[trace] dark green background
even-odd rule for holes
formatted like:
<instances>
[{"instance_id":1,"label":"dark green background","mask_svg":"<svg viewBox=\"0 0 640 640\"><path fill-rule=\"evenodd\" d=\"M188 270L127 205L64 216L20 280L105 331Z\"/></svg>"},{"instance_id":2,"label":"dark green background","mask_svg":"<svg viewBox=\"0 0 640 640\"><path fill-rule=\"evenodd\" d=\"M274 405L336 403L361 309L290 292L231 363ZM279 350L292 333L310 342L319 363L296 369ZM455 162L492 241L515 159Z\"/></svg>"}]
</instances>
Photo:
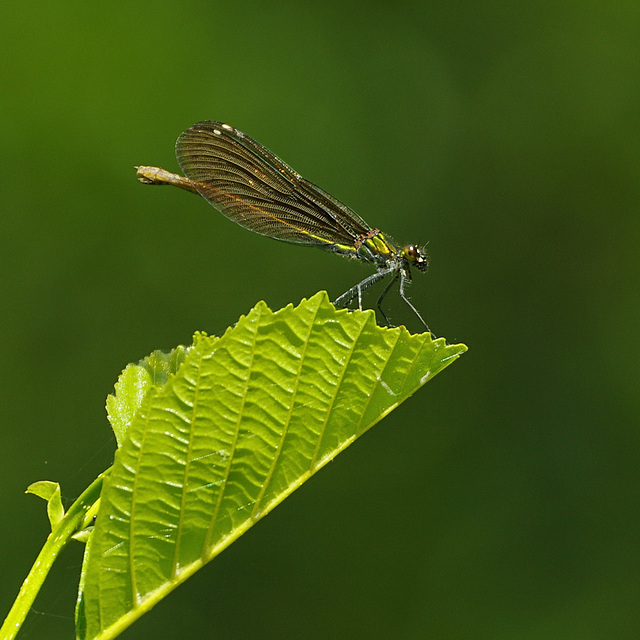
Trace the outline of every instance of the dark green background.
<instances>
[{"instance_id":1,"label":"dark green background","mask_svg":"<svg viewBox=\"0 0 640 640\"><path fill-rule=\"evenodd\" d=\"M301 2L11 2L0 22L1 256L2 307L0 403L2 499L0 613L3 617L47 533L44 504L22 491L39 478L60 481L69 502L110 462L114 447L103 406L122 367L150 352L188 342L193 331L220 332L261 298L275 309L325 288L334 297L371 272L356 262L258 237L225 220L203 201L178 190L143 187L135 181L134 164L156 164L176 170L173 143L181 131L201 118L223 120L249 133L303 173L400 241L428 242L431 270L415 278L411 296L437 334L469 345L470 351L122 636L126 638L345 638L550 639L631 638L640 635L640 457L638 380L640 137L640 5L636 2ZM62 555L25 628L25 638L70 638L80 545ZM408 323L407 309L395 303L392 316Z\"/></svg>"}]
</instances>

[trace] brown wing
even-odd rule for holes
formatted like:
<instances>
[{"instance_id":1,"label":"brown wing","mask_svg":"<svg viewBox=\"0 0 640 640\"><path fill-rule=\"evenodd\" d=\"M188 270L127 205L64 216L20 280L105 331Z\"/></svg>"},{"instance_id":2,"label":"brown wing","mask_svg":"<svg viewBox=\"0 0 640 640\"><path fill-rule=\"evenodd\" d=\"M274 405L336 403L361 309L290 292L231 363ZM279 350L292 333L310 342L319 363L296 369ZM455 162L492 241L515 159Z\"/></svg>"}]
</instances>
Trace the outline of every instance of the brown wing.
<instances>
[{"instance_id":1,"label":"brown wing","mask_svg":"<svg viewBox=\"0 0 640 640\"><path fill-rule=\"evenodd\" d=\"M222 214L251 231L287 242L318 245L336 244L353 245L356 239L368 233L370 228L357 214L326 192L302 177L274 154L247 135L228 125L213 121L204 121L194 125L181 134L176 143L177 159L185 175L196 184L199 193Z\"/></svg>"}]
</instances>

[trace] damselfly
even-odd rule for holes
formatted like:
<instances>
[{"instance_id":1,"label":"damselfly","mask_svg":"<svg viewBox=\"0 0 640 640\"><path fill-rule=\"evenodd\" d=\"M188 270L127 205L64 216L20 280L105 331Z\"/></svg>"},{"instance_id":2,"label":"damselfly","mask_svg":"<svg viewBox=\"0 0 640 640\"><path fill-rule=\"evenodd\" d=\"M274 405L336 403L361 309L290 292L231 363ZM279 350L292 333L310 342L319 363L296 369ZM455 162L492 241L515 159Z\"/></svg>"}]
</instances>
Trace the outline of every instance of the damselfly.
<instances>
[{"instance_id":1,"label":"damselfly","mask_svg":"<svg viewBox=\"0 0 640 640\"><path fill-rule=\"evenodd\" d=\"M348 290L333 302L336 307L346 307L355 299L362 310L362 293L379 280L391 276L378 299L377 306L386 322L391 325L382 307L382 302L394 283L399 280L399 295L429 332L427 324L406 295L406 286L411 280L411 266L424 273L429 261L424 250L413 243L400 247L380 230L371 227L352 210L322 189L305 179L269 150L245 134L229 125L214 121L203 121L192 126L180 135L176 144L177 159L186 177L154 167L137 167L139 181L149 184L170 184L201 195L223 215L253 232L289 243L320 247L331 252L372 263L378 270Z\"/></svg>"}]
</instances>

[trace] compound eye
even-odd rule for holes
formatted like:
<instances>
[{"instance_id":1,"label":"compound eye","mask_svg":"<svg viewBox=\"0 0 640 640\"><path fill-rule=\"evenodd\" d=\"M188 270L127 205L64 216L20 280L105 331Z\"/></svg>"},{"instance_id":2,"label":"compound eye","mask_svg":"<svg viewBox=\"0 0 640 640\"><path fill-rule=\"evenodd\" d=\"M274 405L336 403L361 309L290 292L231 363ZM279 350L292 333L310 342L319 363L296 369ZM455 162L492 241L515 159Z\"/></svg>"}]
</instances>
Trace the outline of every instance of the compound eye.
<instances>
[{"instance_id":1,"label":"compound eye","mask_svg":"<svg viewBox=\"0 0 640 640\"><path fill-rule=\"evenodd\" d=\"M421 271L425 271L428 261L427 256L415 245L412 244L404 246L402 254L409 264L417 267Z\"/></svg>"},{"instance_id":2,"label":"compound eye","mask_svg":"<svg viewBox=\"0 0 640 640\"><path fill-rule=\"evenodd\" d=\"M406 259L413 263L420 259L421 257L419 249L414 245L410 244L405 246L403 250L403 253Z\"/></svg>"}]
</instances>

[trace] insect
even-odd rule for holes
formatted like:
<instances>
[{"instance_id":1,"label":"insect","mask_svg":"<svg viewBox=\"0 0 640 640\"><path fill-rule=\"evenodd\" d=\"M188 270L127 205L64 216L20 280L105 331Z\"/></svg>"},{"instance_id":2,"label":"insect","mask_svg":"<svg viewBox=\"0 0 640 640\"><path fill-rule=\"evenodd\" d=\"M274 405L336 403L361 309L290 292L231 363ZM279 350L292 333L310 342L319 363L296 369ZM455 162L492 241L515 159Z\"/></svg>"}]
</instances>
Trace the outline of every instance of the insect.
<instances>
[{"instance_id":1,"label":"insect","mask_svg":"<svg viewBox=\"0 0 640 640\"><path fill-rule=\"evenodd\" d=\"M362 309L362 293L372 285L390 275L389 281L378 298L377 307L388 325L392 326L382 307L383 300L395 282L399 281L399 295L429 332L425 321L406 295L406 288L411 279L411 267L424 272L428 264L428 257L423 249L414 244L399 246L379 229L370 227L359 215L325 191L304 178L269 150L247 135L229 125L214 121L204 121L193 125L181 134L176 143L176 153L179 164L186 177L171 173L156 167L137 167L138 179L146 184L170 184L199 194L227 218L256 233L289 243L319 247L327 251L371 263L377 270L333 301L337 308L346 307L357 298L358 309Z\"/></svg>"}]
</instances>

